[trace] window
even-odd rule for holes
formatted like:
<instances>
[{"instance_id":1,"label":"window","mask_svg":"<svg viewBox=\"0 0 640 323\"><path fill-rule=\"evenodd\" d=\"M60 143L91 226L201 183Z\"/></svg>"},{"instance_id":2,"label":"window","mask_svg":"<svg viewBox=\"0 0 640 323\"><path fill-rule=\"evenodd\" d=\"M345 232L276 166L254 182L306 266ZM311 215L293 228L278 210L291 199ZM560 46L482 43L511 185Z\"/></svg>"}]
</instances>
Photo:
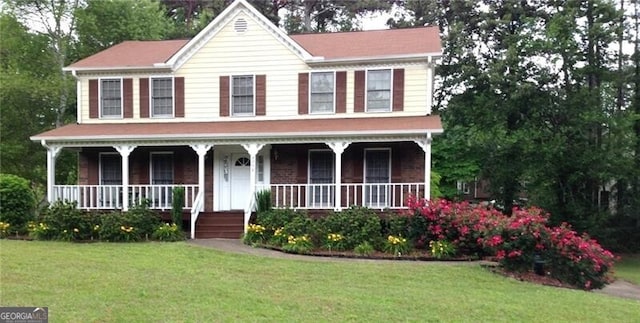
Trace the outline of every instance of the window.
<instances>
[{"instance_id":1,"label":"window","mask_svg":"<svg viewBox=\"0 0 640 323\"><path fill-rule=\"evenodd\" d=\"M334 175L334 155L332 151L309 151L309 184L317 184L309 186L309 191L307 195L308 202L308 206L313 207L322 207L333 206L334 202Z\"/></svg>"},{"instance_id":2,"label":"window","mask_svg":"<svg viewBox=\"0 0 640 323\"><path fill-rule=\"evenodd\" d=\"M100 176L101 174L100 183L102 185L122 185L122 167L121 158L119 154L111 153L106 153L104 154L100 154Z\"/></svg>"},{"instance_id":3,"label":"window","mask_svg":"<svg viewBox=\"0 0 640 323\"><path fill-rule=\"evenodd\" d=\"M99 197L99 207L106 208L118 208L120 207L122 178L122 164L120 155L115 153L100 153L100 185L98 197Z\"/></svg>"},{"instance_id":4,"label":"window","mask_svg":"<svg viewBox=\"0 0 640 323\"><path fill-rule=\"evenodd\" d=\"M257 181L259 182L263 182L264 180L264 158L262 155L258 155L260 156L257 156Z\"/></svg>"},{"instance_id":5,"label":"window","mask_svg":"<svg viewBox=\"0 0 640 323\"><path fill-rule=\"evenodd\" d=\"M310 83L310 113L330 113L334 111L334 100L335 78L333 72L320 72L316 73L311 73Z\"/></svg>"},{"instance_id":6,"label":"window","mask_svg":"<svg viewBox=\"0 0 640 323\"><path fill-rule=\"evenodd\" d=\"M231 106L232 104L232 114L236 116L245 116L254 114L254 77L250 75L248 76L233 76L231 85L232 89Z\"/></svg>"},{"instance_id":7,"label":"window","mask_svg":"<svg viewBox=\"0 0 640 323\"><path fill-rule=\"evenodd\" d=\"M367 72L367 111L372 112L386 112L391 111L391 70L371 70Z\"/></svg>"},{"instance_id":8,"label":"window","mask_svg":"<svg viewBox=\"0 0 640 323\"><path fill-rule=\"evenodd\" d=\"M153 187L151 195L149 198L153 204L154 207L167 208L171 208L172 198L172 184L174 183L173 162L173 153L151 153L151 184L158 186Z\"/></svg>"},{"instance_id":9,"label":"window","mask_svg":"<svg viewBox=\"0 0 640 323\"><path fill-rule=\"evenodd\" d=\"M151 82L151 111L152 117L172 117L173 115L173 78L154 78Z\"/></svg>"},{"instance_id":10,"label":"window","mask_svg":"<svg viewBox=\"0 0 640 323\"><path fill-rule=\"evenodd\" d=\"M457 181L456 183L458 191L462 193L463 194L470 194L470 187L468 182L461 181Z\"/></svg>"},{"instance_id":11,"label":"window","mask_svg":"<svg viewBox=\"0 0 640 323\"><path fill-rule=\"evenodd\" d=\"M121 79L101 79L100 83L100 87L101 117L122 117L122 84Z\"/></svg>"},{"instance_id":12,"label":"window","mask_svg":"<svg viewBox=\"0 0 640 323\"><path fill-rule=\"evenodd\" d=\"M390 149L369 149L365 151L365 199L365 205L372 207L384 207L388 205L388 201L390 188L388 184L390 183L390 173L391 169L390 154Z\"/></svg>"}]
</instances>

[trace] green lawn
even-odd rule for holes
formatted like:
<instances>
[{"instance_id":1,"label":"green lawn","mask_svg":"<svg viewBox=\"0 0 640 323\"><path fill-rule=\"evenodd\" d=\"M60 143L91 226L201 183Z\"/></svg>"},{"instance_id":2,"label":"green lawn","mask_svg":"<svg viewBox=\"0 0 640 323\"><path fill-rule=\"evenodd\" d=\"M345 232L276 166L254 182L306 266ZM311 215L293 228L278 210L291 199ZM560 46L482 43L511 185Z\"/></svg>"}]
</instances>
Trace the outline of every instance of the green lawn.
<instances>
[{"instance_id":1,"label":"green lawn","mask_svg":"<svg viewBox=\"0 0 640 323\"><path fill-rule=\"evenodd\" d=\"M411 262L319 262L270 258L224 253L183 243L83 244L51 242L1 240L0 244L1 278L0 306L48 306L52 322L118 321L129 322L296 321L412 321L416 322L435 321L537 321L544 322L573 321L622 322L637 321L640 316L640 301L627 300L594 293L533 285L495 275L477 266Z\"/></svg>"},{"instance_id":2,"label":"green lawn","mask_svg":"<svg viewBox=\"0 0 640 323\"><path fill-rule=\"evenodd\" d=\"M632 282L636 284L640 284L640 255L636 254L637 255L626 255L622 256L620 261L615 264L615 276L622 279Z\"/></svg>"}]
</instances>

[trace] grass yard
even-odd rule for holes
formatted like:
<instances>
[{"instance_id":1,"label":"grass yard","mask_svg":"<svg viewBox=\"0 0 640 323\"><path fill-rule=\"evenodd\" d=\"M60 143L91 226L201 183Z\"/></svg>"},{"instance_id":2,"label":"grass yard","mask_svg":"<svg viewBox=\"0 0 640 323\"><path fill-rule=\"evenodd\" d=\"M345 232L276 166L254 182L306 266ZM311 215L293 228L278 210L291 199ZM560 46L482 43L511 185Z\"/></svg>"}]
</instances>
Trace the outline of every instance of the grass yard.
<instances>
[{"instance_id":1,"label":"grass yard","mask_svg":"<svg viewBox=\"0 0 640 323\"><path fill-rule=\"evenodd\" d=\"M126 244L104 243L82 244L53 242L0 240L1 282L0 306L49 306L51 322L81 322L94 321L147 322L284 321L416 321L502 321L553 322L564 321L631 322L640 319L640 302L576 290L560 289L529 284L495 275L477 266L411 262L370 263L366 262L317 262L270 258L224 253L183 243L138 243Z\"/></svg>"},{"instance_id":2,"label":"grass yard","mask_svg":"<svg viewBox=\"0 0 640 323\"><path fill-rule=\"evenodd\" d=\"M636 284L640 284L640 254L633 255L623 255L621 260L615 264L615 276L618 278L623 279Z\"/></svg>"}]
</instances>

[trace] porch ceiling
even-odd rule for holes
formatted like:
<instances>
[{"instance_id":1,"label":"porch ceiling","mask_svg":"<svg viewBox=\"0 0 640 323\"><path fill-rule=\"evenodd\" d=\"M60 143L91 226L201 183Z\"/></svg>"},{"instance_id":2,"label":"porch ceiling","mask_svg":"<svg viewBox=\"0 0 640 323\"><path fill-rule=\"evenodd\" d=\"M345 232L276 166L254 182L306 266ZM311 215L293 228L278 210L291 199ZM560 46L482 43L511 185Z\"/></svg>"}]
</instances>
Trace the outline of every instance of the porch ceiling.
<instances>
[{"instance_id":1,"label":"porch ceiling","mask_svg":"<svg viewBox=\"0 0 640 323\"><path fill-rule=\"evenodd\" d=\"M126 123L80 124L71 124L32 136L30 140L72 146L95 146L121 142L134 142L155 145L202 142L217 144L230 144L251 142L270 143L284 143L323 142L327 140L370 141L405 141L424 138L425 136L443 132L440 117L435 114L430 116L338 118L275 120L242 120L207 122Z\"/></svg>"}]
</instances>

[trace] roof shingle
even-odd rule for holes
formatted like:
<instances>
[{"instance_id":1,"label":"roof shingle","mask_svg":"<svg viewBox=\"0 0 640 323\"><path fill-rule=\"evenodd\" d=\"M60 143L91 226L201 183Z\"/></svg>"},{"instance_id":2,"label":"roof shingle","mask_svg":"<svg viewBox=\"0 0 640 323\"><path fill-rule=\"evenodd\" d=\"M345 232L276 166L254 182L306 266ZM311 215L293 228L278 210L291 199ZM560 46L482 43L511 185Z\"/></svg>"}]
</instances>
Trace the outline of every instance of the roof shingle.
<instances>
[{"instance_id":1,"label":"roof shingle","mask_svg":"<svg viewBox=\"0 0 640 323\"><path fill-rule=\"evenodd\" d=\"M349 58L365 58L391 56L397 55L426 54L441 53L441 46L438 27L419 27L415 28L363 31L328 33L299 34L289 36L295 41L314 56L322 56L326 59Z\"/></svg>"},{"instance_id":2,"label":"roof shingle","mask_svg":"<svg viewBox=\"0 0 640 323\"><path fill-rule=\"evenodd\" d=\"M166 62L186 44L189 40L180 40L148 41L126 41L111 47L94 55L90 56L70 65L68 68L80 69L85 68L107 68L130 67L153 67L154 64Z\"/></svg>"},{"instance_id":3,"label":"roof shingle","mask_svg":"<svg viewBox=\"0 0 640 323\"><path fill-rule=\"evenodd\" d=\"M245 138L263 139L267 137L310 137L352 135L369 135L399 133L412 133L442 132L440 117L436 115L430 116L392 117L376 117L337 119L306 119L284 120L256 120L213 122L148 123L75 124L68 125L41 133L31 138L33 140L73 140L128 139L191 138L214 139Z\"/></svg>"}]
</instances>

